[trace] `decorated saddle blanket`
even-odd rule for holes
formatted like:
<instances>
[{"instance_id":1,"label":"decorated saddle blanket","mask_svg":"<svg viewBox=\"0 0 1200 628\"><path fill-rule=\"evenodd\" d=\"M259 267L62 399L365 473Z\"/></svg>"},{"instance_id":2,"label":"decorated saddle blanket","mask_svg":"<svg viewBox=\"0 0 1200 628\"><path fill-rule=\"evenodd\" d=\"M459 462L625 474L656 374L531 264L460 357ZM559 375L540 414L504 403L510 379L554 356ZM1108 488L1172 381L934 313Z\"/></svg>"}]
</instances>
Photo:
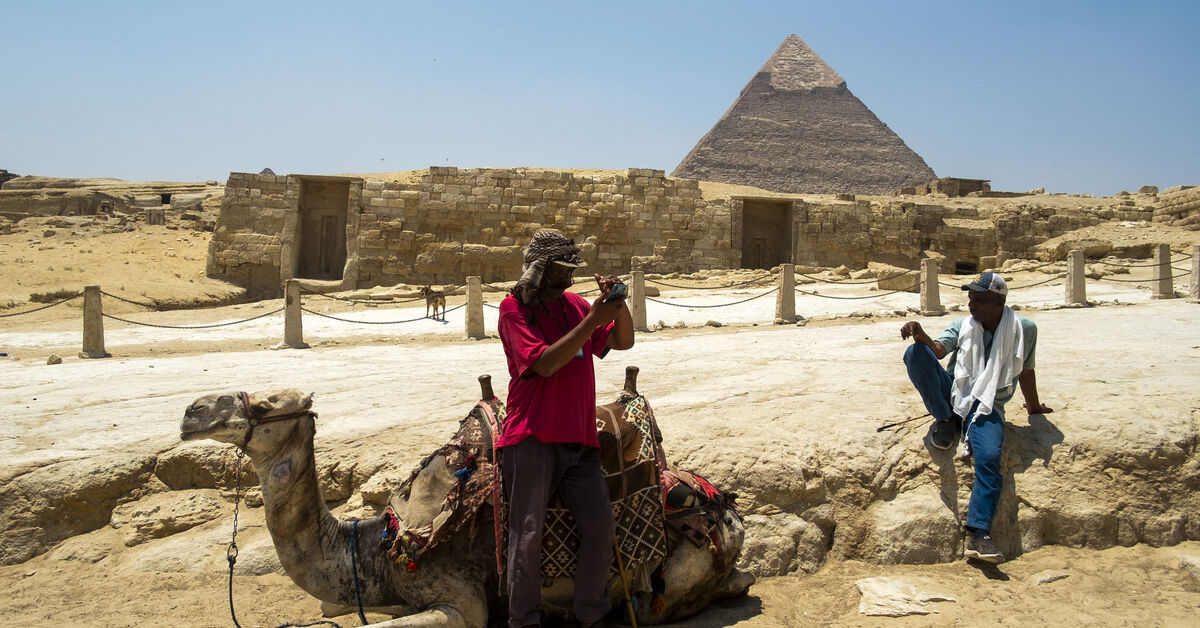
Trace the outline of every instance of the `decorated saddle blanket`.
<instances>
[{"instance_id":1,"label":"decorated saddle blanket","mask_svg":"<svg viewBox=\"0 0 1200 628\"><path fill-rule=\"evenodd\" d=\"M732 507L732 499L699 476L668 467L661 445L662 438L647 400L643 396L623 394L616 402L596 407L603 473L613 505L621 562L627 570L658 565L668 552L667 525L699 546L711 543L716 554L721 552L716 521L726 507ZM504 403L495 398L478 402L463 420L449 442L422 460L389 501L387 510L388 528L382 540L390 558L411 571L418 569L421 555L450 536L475 523L479 507L492 503L498 573L504 570L507 539L507 515L494 439L505 419ZM572 512L554 499L547 511L542 550L542 573L545 578L573 577L579 543Z\"/></svg>"},{"instance_id":2,"label":"decorated saddle blanket","mask_svg":"<svg viewBox=\"0 0 1200 628\"><path fill-rule=\"evenodd\" d=\"M660 443L661 438L649 404L644 396L624 394L617 401L597 408L597 426L601 448L601 467L612 504L621 564L629 571L643 565L657 565L666 557L668 542L663 514L660 472L665 466ZM558 499L552 499L547 512L542 545L542 574L544 578L566 578L574 575L579 545L574 516ZM497 534L498 571L503 572L508 534ZM498 517L506 531L507 511L502 494L497 493Z\"/></svg>"}]
</instances>

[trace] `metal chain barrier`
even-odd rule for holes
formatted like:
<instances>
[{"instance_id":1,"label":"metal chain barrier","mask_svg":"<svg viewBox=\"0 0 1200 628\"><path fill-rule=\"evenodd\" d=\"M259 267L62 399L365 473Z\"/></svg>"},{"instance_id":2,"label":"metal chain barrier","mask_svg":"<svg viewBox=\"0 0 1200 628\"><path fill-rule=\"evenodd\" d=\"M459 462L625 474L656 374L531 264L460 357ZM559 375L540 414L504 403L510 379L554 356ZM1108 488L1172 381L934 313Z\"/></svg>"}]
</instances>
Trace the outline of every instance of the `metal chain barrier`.
<instances>
[{"instance_id":1,"label":"metal chain barrier","mask_svg":"<svg viewBox=\"0 0 1200 628\"><path fill-rule=\"evenodd\" d=\"M156 309L160 306L156 303L150 303L140 302L121 297L117 295L108 293L108 292L101 290L100 293L105 296L127 303L151 309Z\"/></svg>"},{"instance_id":2,"label":"metal chain barrier","mask_svg":"<svg viewBox=\"0 0 1200 628\"><path fill-rule=\"evenodd\" d=\"M1160 280L1158 278L1136 279L1119 279L1108 277L1101 277L1100 281L1107 281L1127 283L1149 283ZM1168 279L1174 279L1190 275L1190 270L1165 278Z\"/></svg>"},{"instance_id":3,"label":"metal chain barrier","mask_svg":"<svg viewBox=\"0 0 1200 628\"><path fill-rule=\"evenodd\" d=\"M682 289L709 290L724 289L744 286L754 284L774 276L772 274L768 274L761 277L738 283L721 286L689 286L672 284L652 279L646 278L645 282L668 287Z\"/></svg>"},{"instance_id":4,"label":"metal chain barrier","mask_svg":"<svg viewBox=\"0 0 1200 628\"><path fill-rule=\"evenodd\" d=\"M424 320L436 320L426 316L410 319L394 321L364 321L347 319L321 313L302 307L300 311L321 317L341 322L355 324L382 325L409 323ZM449 308L443 312L443 317L448 313L463 308L466 304L464 303L453 308Z\"/></svg>"},{"instance_id":5,"label":"metal chain barrier","mask_svg":"<svg viewBox=\"0 0 1200 628\"><path fill-rule=\"evenodd\" d=\"M1059 275L1051 277L1045 280L1029 284L1013 287L1009 287L1009 291L1022 289L1036 286L1041 285L1067 277L1067 273L1064 273Z\"/></svg>"},{"instance_id":6,"label":"metal chain barrier","mask_svg":"<svg viewBox=\"0 0 1200 628\"><path fill-rule=\"evenodd\" d=\"M50 308L67 302L80 297L83 293L82 292L53 303L32 309L19 312L4 314L0 315L0 318L12 317L32 313Z\"/></svg>"},{"instance_id":7,"label":"metal chain barrier","mask_svg":"<svg viewBox=\"0 0 1200 628\"><path fill-rule=\"evenodd\" d=\"M235 325L255 320L285 311L282 307L275 310L260 315L245 319L234 321L204 325L195 325L177 326L158 324L154 324L129 320L108 314L102 314L102 317L130 324L148 327L166 329L208 329Z\"/></svg>"},{"instance_id":8,"label":"metal chain barrier","mask_svg":"<svg viewBox=\"0 0 1200 628\"><path fill-rule=\"evenodd\" d=\"M776 287L765 292L746 299L724 304L704 305L693 305L672 303L649 297L646 297L646 300L665 305L675 307L706 309L730 306L739 304L754 300L773 293L780 289Z\"/></svg>"},{"instance_id":9,"label":"metal chain barrier","mask_svg":"<svg viewBox=\"0 0 1200 628\"><path fill-rule=\"evenodd\" d=\"M313 296L343 302L359 304L395 304L419 301L426 297L418 296L413 298L396 300L396 299L379 300L371 299L366 300L335 296L327 294L307 291L301 291L304 296Z\"/></svg>"},{"instance_id":10,"label":"metal chain barrier","mask_svg":"<svg viewBox=\"0 0 1200 628\"><path fill-rule=\"evenodd\" d=\"M797 272L795 274L818 282L831 284L860 285L874 283L878 281L885 281L907 275L912 273L919 272L918 270L908 270L891 276L869 279L864 281L848 280L830 280L812 276L804 273Z\"/></svg>"},{"instance_id":11,"label":"metal chain barrier","mask_svg":"<svg viewBox=\"0 0 1200 628\"><path fill-rule=\"evenodd\" d=\"M1106 266L1130 268L1147 267L1159 266L1159 262L1153 262L1144 264L1122 263L1108 262L1100 260L1087 263L1098 263Z\"/></svg>"},{"instance_id":12,"label":"metal chain barrier","mask_svg":"<svg viewBox=\"0 0 1200 628\"><path fill-rule=\"evenodd\" d=\"M854 300L873 299L880 298L903 292L910 293L914 289L919 288L920 284L916 283L905 289L898 290L876 295L854 296L845 296L825 295L800 289L796 289L796 293L817 297L842 300Z\"/></svg>"}]
</instances>

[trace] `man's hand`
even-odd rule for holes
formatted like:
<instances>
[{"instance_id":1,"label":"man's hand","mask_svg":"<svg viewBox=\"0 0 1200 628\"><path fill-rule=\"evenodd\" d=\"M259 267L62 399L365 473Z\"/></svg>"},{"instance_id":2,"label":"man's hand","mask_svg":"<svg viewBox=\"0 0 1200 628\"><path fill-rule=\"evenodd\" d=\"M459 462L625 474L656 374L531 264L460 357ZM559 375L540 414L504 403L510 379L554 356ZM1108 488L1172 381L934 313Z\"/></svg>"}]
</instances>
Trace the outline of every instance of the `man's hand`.
<instances>
[{"instance_id":1,"label":"man's hand","mask_svg":"<svg viewBox=\"0 0 1200 628\"><path fill-rule=\"evenodd\" d=\"M598 327L614 320L624 304L624 299L617 299L611 302L604 302L613 286L621 282L616 276L601 276L595 273L594 277L601 292L600 296L593 302L592 307L588 315Z\"/></svg>"},{"instance_id":2,"label":"man's hand","mask_svg":"<svg viewBox=\"0 0 1200 628\"><path fill-rule=\"evenodd\" d=\"M915 340L926 334L919 322L915 321L910 321L903 325L900 331L902 339L907 339L911 337Z\"/></svg>"},{"instance_id":3,"label":"man's hand","mask_svg":"<svg viewBox=\"0 0 1200 628\"><path fill-rule=\"evenodd\" d=\"M1030 407L1029 404L1023 404L1029 415L1040 414L1045 414L1052 413L1053 409L1046 405L1038 402L1034 407Z\"/></svg>"}]
</instances>

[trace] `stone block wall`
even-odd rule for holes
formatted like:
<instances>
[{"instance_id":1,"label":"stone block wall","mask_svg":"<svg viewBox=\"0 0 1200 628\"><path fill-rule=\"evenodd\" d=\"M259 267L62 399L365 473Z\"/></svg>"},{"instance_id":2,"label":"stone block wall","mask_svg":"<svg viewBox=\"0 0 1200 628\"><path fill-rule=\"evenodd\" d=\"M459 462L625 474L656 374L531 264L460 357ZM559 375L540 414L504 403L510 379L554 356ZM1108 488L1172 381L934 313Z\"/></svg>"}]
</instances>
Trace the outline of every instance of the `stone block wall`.
<instances>
[{"instance_id":1,"label":"stone block wall","mask_svg":"<svg viewBox=\"0 0 1200 628\"><path fill-rule=\"evenodd\" d=\"M512 280L520 275L523 247L537 229L554 228L576 239L596 272L626 274L634 265L651 272L690 271L736 266L740 253L731 246L731 221L728 201L703 202L697 181L665 177L662 170L630 169L624 174L585 175L566 172L519 169L464 169L434 166L417 184L354 180L361 184L356 221L347 221L347 249L354 252L347 261L348 288L405 283L462 283L467 275L481 275L484 281ZM292 250L299 207L299 182L303 177L232 173L226 185L226 197L209 250L208 273L262 293L277 294L282 280L292 276L294 260L278 252Z\"/></svg>"},{"instance_id":2,"label":"stone block wall","mask_svg":"<svg viewBox=\"0 0 1200 628\"><path fill-rule=\"evenodd\" d=\"M1053 202L985 205L956 201L923 204L890 197L856 198L742 197L703 199L696 180L666 177L661 170L629 169L624 173L590 174L524 169L465 169L435 166L415 184L350 178L346 228L346 266L341 280L315 287L346 289L424 283L461 284L468 275L480 275L486 283L511 280L520 275L523 247L537 229L557 228L580 243L591 272L621 274L637 268L649 272L679 272L738 267L741 262L742 206L748 200L791 203L793 238L792 261L801 265L865 267L873 261L918 269L921 257L936 253L943 258L943 271L980 264L982 258L1037 257L1036 245L1063 233L1109 220L1200 223L1200 190L1184 189L1167 193L1157 207L1127 199L1111 199L1086 207L1067 207ZM232 173L226 185L226 193L209 252L208 275L226 279L264 295L280 295L282 281L292 277L304 252L297 243L302 180L315 177Z\"/></svg>"},{"instance_id":3,"label":"stone block wall","mask_svg":"<svg viewBox=\"0 0 1200 628\"><path fill-rule=\"evenodd\" d=\"M288 177L240 173L231 173L225 187L225 196L209 248L206 270L208 276L221 278L266 296L274 296L280 285L281 253L285 235L285 222L290 214L294 217L298 211L299 189L298 181L289 186Z\"/></svg>"},{"instance_id":4,"label":"stone block wall","mask_svg":"<svg viewBox=\"0 0 1200 628\"><path fill-rule=\"evenodd\" d=\"M1174 188L1168 189L1166 193L1162 194L1153 213L1154 222L1183 227L1192 230L1200 230L1200 187L1182 187L1178 189Z\"/></svg>"}]
</instances>

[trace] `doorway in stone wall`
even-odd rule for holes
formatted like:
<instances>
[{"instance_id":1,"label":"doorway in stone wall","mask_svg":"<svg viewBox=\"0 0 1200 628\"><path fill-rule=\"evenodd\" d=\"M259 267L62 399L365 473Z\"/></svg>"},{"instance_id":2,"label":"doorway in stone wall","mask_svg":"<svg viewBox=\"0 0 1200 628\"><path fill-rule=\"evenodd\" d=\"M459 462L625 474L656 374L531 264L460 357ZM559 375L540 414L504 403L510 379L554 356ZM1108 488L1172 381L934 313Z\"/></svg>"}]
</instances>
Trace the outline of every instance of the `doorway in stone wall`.
<instances>
[{"instance_id":1,"label":"doorway in stone wall","mask_svg":"<svg viewBox=\"0 0 1200 628\"><path fill-rule=\"evenodd\" d=\"M742 217L741 268L756 269L769 269L780 264L792 262L792 232L793 216L791 201L778 201L743 199Z\"/></svg>"},{"instance_id":2,"label":"doorway in stone wall","mask_svg":"<svg viewBox=\"0 0 1200 628\"><path fill-rule=\"evenodd\" d=\"M329 280L341 280L346 262L346 219L350 194L349 181L310 179L301 179L297 268L296 277Z\"/></svg>"}]
</instances>

